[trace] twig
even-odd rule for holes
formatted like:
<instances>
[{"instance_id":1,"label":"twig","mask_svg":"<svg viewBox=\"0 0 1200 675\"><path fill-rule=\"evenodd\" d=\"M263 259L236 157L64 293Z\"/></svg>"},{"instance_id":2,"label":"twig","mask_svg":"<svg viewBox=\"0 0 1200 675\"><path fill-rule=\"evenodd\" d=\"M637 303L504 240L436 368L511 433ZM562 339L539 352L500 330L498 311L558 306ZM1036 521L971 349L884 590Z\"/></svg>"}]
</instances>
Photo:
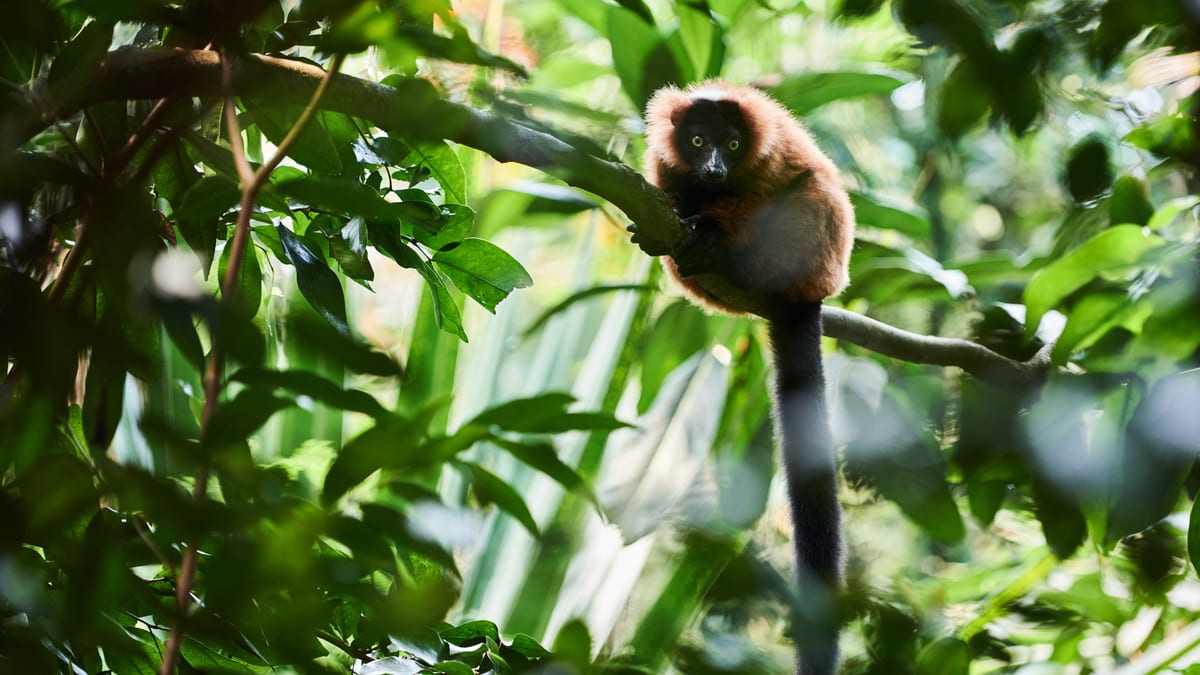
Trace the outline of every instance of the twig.
<instances>
[{"instance_id":1,"label":"twig","mask_svg":"<svg viewBox=\"0 0 1200 675\"><path fill-rule=\"evenodd\" d=\"M235 162L243 182L239 213L225 274L221 281L222 304L229 305L236 296L238 277L249 237L250 221L259 193L273 171L287 154L313 116L333 74L340 69L345 55L335 56L298 120L278 147L273 157L253 172L245 157L234 107L231 66L228 55L222 52L220 58L224 83L226 110L225 118ZM193 542L185 550L176 587L177 616L168 638L167 645L159 671L160 675L175 673L185 629L184 622L190 605L198 558L198 542ZM204 378L204 404L201 422L201 439L205 437L219 398L224 357L218 337L215 333ZM199 502L206 497L209 469L202 463L196 470L193 498Z\"/></svg>"}]
</instances>

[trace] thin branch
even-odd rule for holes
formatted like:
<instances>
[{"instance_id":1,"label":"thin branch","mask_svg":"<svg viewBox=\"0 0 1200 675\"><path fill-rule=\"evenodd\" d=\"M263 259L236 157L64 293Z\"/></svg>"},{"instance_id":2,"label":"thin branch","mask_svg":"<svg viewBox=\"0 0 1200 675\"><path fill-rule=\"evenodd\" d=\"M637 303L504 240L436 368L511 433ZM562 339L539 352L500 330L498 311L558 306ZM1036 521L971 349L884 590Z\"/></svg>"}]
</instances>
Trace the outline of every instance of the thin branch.
<instances>
[{"instance_id":1,"label":"thin branch","mask_svg":"<svg viewBox=\"0 0 1200 675\"><path fill-rule=\"evenodd\" d=\"M536 168L573 186L598 195L621 210L638 227L642 250L652 256L667 254L681 235L678 220L665 195L630 167L591 156L550 135L520 125L498 115L446 101L432 85L421 79L401 80L390 86L339 74L327 82L328 93L322 101L322 107L366 120L385 131L412 140L448 140L483 151L501 162L515 162ZM1026 362L1013 361L969 341L916 335L828 306L824 313L827 334L896 358L935 365L956 366L997 386L1021 386L1043 375L1050 366L1045 352ZM77 106L108 100L173 97L223 97L221 59L210 51L124 49L110 53ZM233 62L230 73L235 94L297 104L309 102L327 73L309 63L260 55L248 55ZM0 154L11 151L57 119L75 112L65 108L46 119L28 108L0 111ZM761 295L738 288L713 274L695 277L711 295L751 313L762 315L766 306Z\"/></svg>"},{"instance_id":2,"label":"thin branch","mask_svg":"<svg viewBox=\"0 0 1200 675\"><path fill-rule=\"evenodd\" d=\"M233 154L243 180L240 209L225 274L221 281L222 304L229 305L236 297L238 277L249 238L250 222L259 193L273 171L290 150L318 109L318 104L335 72L340 69L344 56L336 55L307 103L301 116L278 147L272 158L252 173L245 157L234 107L232 83L228 56L222 51L220 57L226 104L225 117ZM177 616L169 636L158 675L171 675L177 667L198 561L198 542L192 542L185 550L176 587ZM205 437L219 399L224 360L222 347L215 334L204 377L204 404L201 421L201 439ZM199 502L206 497L209 472L207 465L201 464L196 470L193 498Z\"/></svg>"}]
</instances>

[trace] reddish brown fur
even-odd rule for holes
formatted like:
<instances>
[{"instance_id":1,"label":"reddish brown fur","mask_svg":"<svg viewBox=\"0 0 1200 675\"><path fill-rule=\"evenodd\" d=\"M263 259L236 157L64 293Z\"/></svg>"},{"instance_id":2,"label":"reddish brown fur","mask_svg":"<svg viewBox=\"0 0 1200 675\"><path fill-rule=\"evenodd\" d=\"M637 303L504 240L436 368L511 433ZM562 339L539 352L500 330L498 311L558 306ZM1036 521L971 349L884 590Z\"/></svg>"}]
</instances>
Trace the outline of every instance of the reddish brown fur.
<instances>
[{"instance_id":1,"label":"reddish brown fur","mask_svg":"<svg viewBox=\"0 0 1200 675\"><path fill-rule=\"evenodd\" d=\"M840 292L848 282L848 264L855 224L853 210L835 165L820 150L806 130L784 107L760 90L710 79L682 90L669 86L656 92L647 106L645 173L650 182L663 189L674 202L677 197L662 177L668 170L693 171L676 149L673 136L676 122L695 99L736 101L749 129L749 145L737 164L731 168L730 182L737 186L737 194L717 200L699 212L714 217L727 234L731 250L749 258L758 280L758 290L778 292L791 301L819 301ZM664 256L663 265L697 303L708 308L736 314L745 313L741 309L711 297L694 278L680 278L673 260Z\"/></svg>"}]
</instances>

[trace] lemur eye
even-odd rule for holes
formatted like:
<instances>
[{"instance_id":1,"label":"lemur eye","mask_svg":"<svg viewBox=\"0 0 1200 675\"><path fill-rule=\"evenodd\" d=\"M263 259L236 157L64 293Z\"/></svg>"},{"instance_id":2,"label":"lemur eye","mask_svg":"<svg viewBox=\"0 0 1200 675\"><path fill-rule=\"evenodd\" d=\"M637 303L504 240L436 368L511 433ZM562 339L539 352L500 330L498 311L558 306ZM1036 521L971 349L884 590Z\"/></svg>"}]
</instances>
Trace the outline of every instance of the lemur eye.
<instances>
[{"instance_id":1,"label":"lemur eye","mask_svg":"<svg viewBox=\"0 0 1200 675\"><path fill-rule=\"evenodd\" d=\"M740 146L740 142L735 139L729 142L728 147L730 151L736 151Z\"/></svg>"},{"instance_id":2,"label":"lemur eye","mask_svg":"<svg viewBox=\"0 0 1200 675\"><path fill-rule=\"evenodd\" d=\"M693 146L697 147L701 147L704 143L704 139L699 135L694 135L691 140Z\"/></svg>"}]
</instances>

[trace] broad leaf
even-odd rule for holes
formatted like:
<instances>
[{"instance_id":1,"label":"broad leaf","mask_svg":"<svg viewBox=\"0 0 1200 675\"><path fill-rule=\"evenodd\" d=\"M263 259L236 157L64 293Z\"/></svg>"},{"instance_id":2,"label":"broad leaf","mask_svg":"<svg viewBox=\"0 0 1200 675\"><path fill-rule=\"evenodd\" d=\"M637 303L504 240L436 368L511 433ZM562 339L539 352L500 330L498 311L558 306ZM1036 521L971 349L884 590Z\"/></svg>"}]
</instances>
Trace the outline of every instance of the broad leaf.
<instances>
[{"instance_id":1,"label":"broad leaf","mask_svg":"<svg viewBox=\"0 0 1200 675\"><path fill-rule=\"evenodd\" d=\"M522 266L510 255L498 247L483 239L467 238L457 246L439 251L434 255L433 260L440 270L448 276L460 290L477 301L486 309L494 313L497 304L518 288L526 288L532 285L532 279Z\"/></svg>"},{"instance_id":2,"label":"broad leaf","mask_svg":"<svg viewBox=\"0 0 1200 675\"><path fill-rule=\"evenodd\" d=\"M1044 314L1068 296L1102 273L1114 273L1127 269L1138 261L1145 253L1162 245L1164 240L1136 225L1122 225L1104 230L1086 242L1040 270L1029 283L1024 292L1024 301L1028 310L1025 327L1027 335L1032 335Z\"/></svg>"},{"instance_id":3,"label":"broad leaf","mask_svg":"<svg viewBox=\"0 0 1200 675\"><path fill-rule=\"evenodd\" d=\"M770 92L796 115L804 115L821 106L833 101L864 96L887 94L904 84L906 80L892 74L858 72L826 72L822 73L809 73L788 77L778 84L770 88Z\"/></svg>"},{"instance_id":4,"label":"broad leaf","mask_svg":"<svg viewBox=\"0 0 1200 675\"><path fill-rule=\"evenodd\" d=\"M290 229L277 224L276 229L287 256L288 261L296 267L298 288L312 307L342 335L349 336L343 290L336 274L328 267L323 259L317 257Z\"/></svg>"},{"instance_id":5,"label":"broad leaf","mask_svg":"<svg viewBox=\"0 0 1200 675\"><path fill-rule=\"evenodd\" d=\"M515 489L491 472L476 463L457 461L453 463L469 477L474 494L481 504L486 505L493 504L515 518L533 536L538 536L538 527L521 495Z\"/></svg>"}]
</instances>

